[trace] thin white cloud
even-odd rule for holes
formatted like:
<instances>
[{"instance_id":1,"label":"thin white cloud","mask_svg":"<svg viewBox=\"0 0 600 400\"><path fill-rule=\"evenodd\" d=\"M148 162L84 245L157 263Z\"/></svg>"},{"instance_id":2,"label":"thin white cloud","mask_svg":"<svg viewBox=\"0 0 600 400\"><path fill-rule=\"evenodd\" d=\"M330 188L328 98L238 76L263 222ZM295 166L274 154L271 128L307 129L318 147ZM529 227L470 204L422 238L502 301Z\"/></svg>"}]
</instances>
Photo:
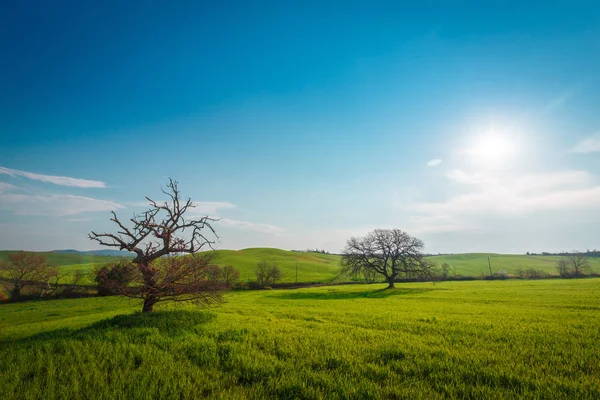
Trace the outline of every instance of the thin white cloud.
<instances>
[{"instance_id":1,"label":"thin white cloud","mask_svg":"<svg viewBox=\"0 0 600 400\"><path fill-rule=\"evenodd\" d=\"M220 218L218 223L228 227L251 230L263 233L274 234L278 234L283 232L283 229L277 226L271 224L257 223L226 218Z\"/></svg>"},{"instance_id":2,"label":"thin white cloud","mask_svg":"<svg viewBox=\"0 0 600 400\"><path fill-rule=\"evenodd\" d=\"M207 201L205 202L193 202L194 207L189 209L188 213L187 218L202 217L207 215L214 216L219 216L219 210L236 208L236 205L228 202L217 202ZM133 207L145 207L149 206L149 202L140 202L126 203ZM155 201L159 204L165 203L165 200Z\"/></svg>"},{"instance_id":3,"label":"thin white cloud","mask_svg":"<svg viewBox=\"0 0 600 400\"><path fill-rule=\"evenodd\" d=\"M6 191L10 190L15 189L15 186L5 182L0 182L0 193Z\"/></svg>"},{"instance_id":4,"label":"thin white cloud","mask_svg":"<svg viewBox=\"0 0 600 400\"><path fill-rule=\"evenodd\" d=\"M442 159L433 159L429 161L428 160L427 165L429 167L435 167L441 164L442 163Z\"/></svg>"},{"instance_id":5,"label":"thin white cloud","mask_svg":"<svg viewBox=\"0 0 600 400\"><path fill-rule=\"evenodd\" d=\"M104 200L80 196L68 195L40 195L12 194L0 193L0 209L11 212L16 215L39 215L70 216L90 212L97 212L110 211L124 208L121 204L111 201Z\"/></svg>"},{"instance_id":6,"label":"thin white cloud","mask_svg":"<svg viewBox=\"0 0 600 400\"><path fill-rule=\"evenodd\" d=\"M600 131L594 135L581 141L574 146L569 152L574 153L586 154L600 152Z\"/></svg>"},{"instance_id":7,"label":"thin white cloud","mask_svg":"<svg viewBox=\"0 0 600 400\"><path fill-rule=\"evenodd\" d=\"M418 218L413 218L412 223L416 230L441 232L454 230L477 229L480 218L527 215L542 211L563 211L587 209L600 209L600 187L595 182L595 178L586 171L563 171L547 173L516 175L507 174L475 173L469 174L459 169L447 173L447 178L467 190L444 201L434 202L415 202L403 205L402 208L417 214Z\"/></svg>"},{"instance_id":8,"label":"thin white cloud","mask_svg":"<svg viewBox=\"0 0 600 400\"><path fill-rule=\"evenodd\" d=\"M57 185L63 186L83 188L105 188L106 184L100 181L81 179L71 177L47 175L34 173L2 167L0 165L0 174L3 174L15 177L16 176L24 177L33 180L50 183Z\"/></svg>"},{"instance_id":9,"label":"thin white cloud","mask_svg":"<svg viewBox=\"0 0 600 400\"><path fill-rule=\"evenodd\" d=\"M209 202L194 202L194 206L193 211L196 214L201 213L199 214L211 215L218 214L219 210L226 209L232 209L237 207L233 204L228 202L213 202L207 201Z\"/></svg>"}]
</instances>

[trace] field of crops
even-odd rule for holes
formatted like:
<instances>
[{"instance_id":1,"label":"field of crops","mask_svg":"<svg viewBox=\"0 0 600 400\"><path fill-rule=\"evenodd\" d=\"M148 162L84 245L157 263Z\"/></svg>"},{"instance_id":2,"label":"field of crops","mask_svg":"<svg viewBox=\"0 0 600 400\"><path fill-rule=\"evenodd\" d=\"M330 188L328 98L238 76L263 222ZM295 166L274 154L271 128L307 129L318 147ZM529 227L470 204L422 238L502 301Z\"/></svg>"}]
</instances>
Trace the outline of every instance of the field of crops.
<instances>
[{"instance_id":1,"label":"field of crops","mask_svg":"<svg viewBox=\"0 0 600 400\"><path fill-rule=\"evenodd\" d=\"M113 297L31 302L0 305L0 392L3 398L224 398L427 398L509 398L600 399L600 279L529 281L485 281L402 284L395 290L382 290L383 285L352 285L295 290L244 291L227 294L226 303L209 310L160 308L152 315L134 314L140 306L126 299Z\"/></svg>"}]
</instances>

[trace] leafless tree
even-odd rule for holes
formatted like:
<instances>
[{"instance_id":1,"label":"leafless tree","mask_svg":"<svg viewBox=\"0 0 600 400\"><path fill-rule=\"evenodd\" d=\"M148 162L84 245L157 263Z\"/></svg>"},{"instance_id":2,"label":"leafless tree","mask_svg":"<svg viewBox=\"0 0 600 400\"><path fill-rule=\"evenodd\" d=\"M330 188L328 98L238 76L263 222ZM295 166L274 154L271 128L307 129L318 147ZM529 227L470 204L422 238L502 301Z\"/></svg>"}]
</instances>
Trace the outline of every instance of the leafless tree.
<instances>
[{"instance_id":1,"label":"leafless tree","mask_svg":"<svg viewBox=\"0 0 600 400\"><path fill-rule=\"evenodd\" d=\"M193 257L176 257L160 258L168 255L193 254L207 248L211 249L218 238L211 224L217 220L206 215L197 219L186 219L183 214L194 208L194 203L189 199L182 201L177 181L170 179L166 189L161 191L168 197L168 201L158 202L146 197L150 205L150 209L129 219L129 224L121 222L113 211L111 221L117 225L117 233L101 233L91 232L88 237L102 245L132 252L137 255L132 261L136 267L136 275L132 282L139 282L138 286L129 287L120 294L143 298L142 312L151 312L157 302L166 300L175 301L191 301L201 305L209 304L220 299L222 285L208 279L207 270L211 260L210 254Z\"/></svg>"},{"instance_id":2,"label":"leafless tree","mask_svg":"<svg viewBox=\"0 0 600 400\"><path fill-rule=\"evenodd\" d=\"M21 251L8 255L8 262L4 262L0 263L0 277L2 278L5 288L10 296L11 300L17 300L22 294L23 289L29 286L43 289L40 294L48 292L57 287L61 276L57 267L51 267L46 264L46 256L34 253Z\"/></svg>"},{"instance_id":3,"label":"leafless tree","mask_svg":"<svg viewBox=\"0 0 600 400\"><path fill-rule=\"evenodd\" d=\"M257 281L262 286L271 284L275 284L276 281L282 279L282 273L280 269L276 263L270 263L262 259L257 265L256 273Z\"/></svg>"},{"instance_id":4,"label":"leafless tree","mask_svg":"<svg viewBox=\"0 0 600 400\"><path fill-rule=\"evenodd\" d=\"M388 288L394 288L394 282L400 275L423 278L432 276L432 264L425 261L423 253L424 243L420 240L399 229L377 229L362 237L353 237L348 240L342 256L342 271L353 276L361 274L366 270L371 270L383 276L388 283Z\"/></svg>"},{"instance_id":5,"label":"leafless tree","mask_svg":"<svg viewBox=\"0 0 600 400\"><path fill-rule=\"evenodd\" d=\"M560 258L557 262L556 264L556 268L558 272L561 277L568 277L570 274L570 267L569 262L568 260L564 258Z\"/></svg>"},{"instance_id":6,"label":"leafless tree","mask_svg":"<svg viewBox=\"0 0 600 400\"><path fill-rule=\"evenodd\" d=\"M222 278L226 284L230 285L239 280L240 276L240 275L239 271L235 269L232 265L226 265L222 267Z\"/></svg>"},{"instance_id":7,"label":"leafless tree","mask_svg":"<svg viewBox=\"0 0 600 400\"><path fill-rule=\"evenodd\" d=\"M589 262L586 256L579 252L574 251L567 256L567 261L573 276L578 277L584 276L589 270Z\"/></svg>"},{"instance_id":8,"label":"leafless tree","mask_svg":"<svg viewBox=\"0 0 600 400\"><path fill-rule=\"evenodd\" d=\"M441 265L442 279L447 279L449 275L450 267L451 266L447 263L442 263Z\"/></svg>"}]
</instances>

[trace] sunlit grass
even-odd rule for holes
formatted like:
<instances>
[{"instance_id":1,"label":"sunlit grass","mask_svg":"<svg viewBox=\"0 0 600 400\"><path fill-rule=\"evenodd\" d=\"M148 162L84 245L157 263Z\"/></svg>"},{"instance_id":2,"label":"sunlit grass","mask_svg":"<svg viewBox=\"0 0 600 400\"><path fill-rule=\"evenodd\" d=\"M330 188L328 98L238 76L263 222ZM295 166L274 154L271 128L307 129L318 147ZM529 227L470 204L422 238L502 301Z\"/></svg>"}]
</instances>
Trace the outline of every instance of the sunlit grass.
<instances>
[{"instance_id":1,"label":"sunlit grass","mask_svg":"<svg viewBox=\"0 0 600 400\"><path fill-rule=\"evenodd\" d=\"M230 293L225 304L207 311L190 308L171 309L163 305L155 315L138 314L139 305L123 298L93 298L0 305L0 392L6 398L399 398L600 398L600 383L600 279L579 280L446 282L435 284L403 284L393 291L383 290L384 285L355 285L296 290L251 291Z\"/></svg>"}]
</instances>

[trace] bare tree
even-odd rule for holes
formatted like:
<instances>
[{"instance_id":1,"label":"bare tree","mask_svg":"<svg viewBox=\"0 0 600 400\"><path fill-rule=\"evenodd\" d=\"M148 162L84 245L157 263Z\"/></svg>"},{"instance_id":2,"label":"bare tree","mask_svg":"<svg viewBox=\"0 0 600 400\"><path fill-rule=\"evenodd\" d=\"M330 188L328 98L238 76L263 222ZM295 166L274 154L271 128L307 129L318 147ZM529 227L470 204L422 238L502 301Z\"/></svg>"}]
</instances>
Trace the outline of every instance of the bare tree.
<instances>
[{"instance_id":1,"label":"bare tree","mask_svg":"<svg viewBox=\"0 0 600 400\"><path fill-rule=\"evenodd\" d=\"M230 285L239 280L240 276L240 275L239 271L235 269L232 265L226 265L222 267L222 278L227 285Z\"/></svg>"},{"instance_id":2,"label":"bare tree","mask_svg":"<svg viewBox=\"0 0 600 400\"><path fill-rule=\"evenodd\" d=\"M409 276L432 277L432 264L425 261L423 253L424 243L420 240L399 229L377 229L362 237L353 237L348 240L342 256L342 271L353 276L361 274L366 270L371 270L383 276L388 283L388 288L394 288L394 280L402 275Z\"/></svg>"},{"instance_id":3,"label":"bare tree","mask_svg":"<svg viewBox=\"0 0 600 400\"><path fill-rule=\"evenodd\" d=\"M442 263L441 265L442 279L447 279L449 275L450 267L451 266L447 263Z\"/></svg>"},{"instance_id":4,"label":"bare tree","mask_svg":"<svg viewBox=\"0 0 600 400\"><path fill-rule=\"evenodd\" d=\"M257 265L256 272L257 282L262 286L273 284L278 280L282 279L282 273L280 269L276 263L270 263L262 259Z\"/></svg>"},{"instance_id":5,"label":"bare tree","mask_svg":"<svg viewBox=\"0 0 600 400\"><path fill-rule=\"evenodd\" d=\"M136 267L136 276L132 281L141 283L133 289L128 288L120 294L143 298L142 312L151 312L156 303L163 300L178 301L191 301L201 304L208 304L219 299L221 286L209 280L206 272L211 257L206 255L199 257L170 257L162 260L161 257L174 254L193 254L207 248L211 248L218 238L211 224L217 220L207 216L196 219L185 219L184 214L195 207L190 198L182 202L177 181L170 179L166 189L161 191L168 196L168 201L158 202L146 197L150 205L150 209L129 219L128 226L119 220L113 211L111 220L117 225L117 233L101 233L91 232L88 237L103 245L133 252L137 255L132 261ZM210 239L205 235L206 231L215 239Z\"/></svg>"},{"instance_id":6,"label":"bare tree","mask_svg":"<svg viewBox=\"0 0 600 400\"><path fill-rule=\"evenodd\" d=\"M567 260L573 275L573 276L578 277L584 276L589 270L589 262L586 256L579 252L574 251L567 256Z\"/></svg>"},{"instance_id":7,"label":"bare tree","mask_svg":"<svg viewBox=\"0 0 600 400\"><path fill-rule=\"evenodd\" d=\"M556 268L558 272L561 277L568 277L570 274L570 267L569 262L568 260L564 258L560 258L557 262L556 264Z\"/></svg>"},{"instance_id":8,"label":"bare tree","mask_svg":"<svg viewBox=\"0 0 600 400\"><path fill-rule=\"evenodd\" d=\"M29 286L43 289L40 294L51 291L53 287L55 289L61 276L57 267L51 267L46 264L46 256L34 253L22 251L8 255L9 261L0 263L0 277L2 278L5 288L10 296L11 300L17 300L22 294L23 289Z\"/></svg>"}]
</instances>

